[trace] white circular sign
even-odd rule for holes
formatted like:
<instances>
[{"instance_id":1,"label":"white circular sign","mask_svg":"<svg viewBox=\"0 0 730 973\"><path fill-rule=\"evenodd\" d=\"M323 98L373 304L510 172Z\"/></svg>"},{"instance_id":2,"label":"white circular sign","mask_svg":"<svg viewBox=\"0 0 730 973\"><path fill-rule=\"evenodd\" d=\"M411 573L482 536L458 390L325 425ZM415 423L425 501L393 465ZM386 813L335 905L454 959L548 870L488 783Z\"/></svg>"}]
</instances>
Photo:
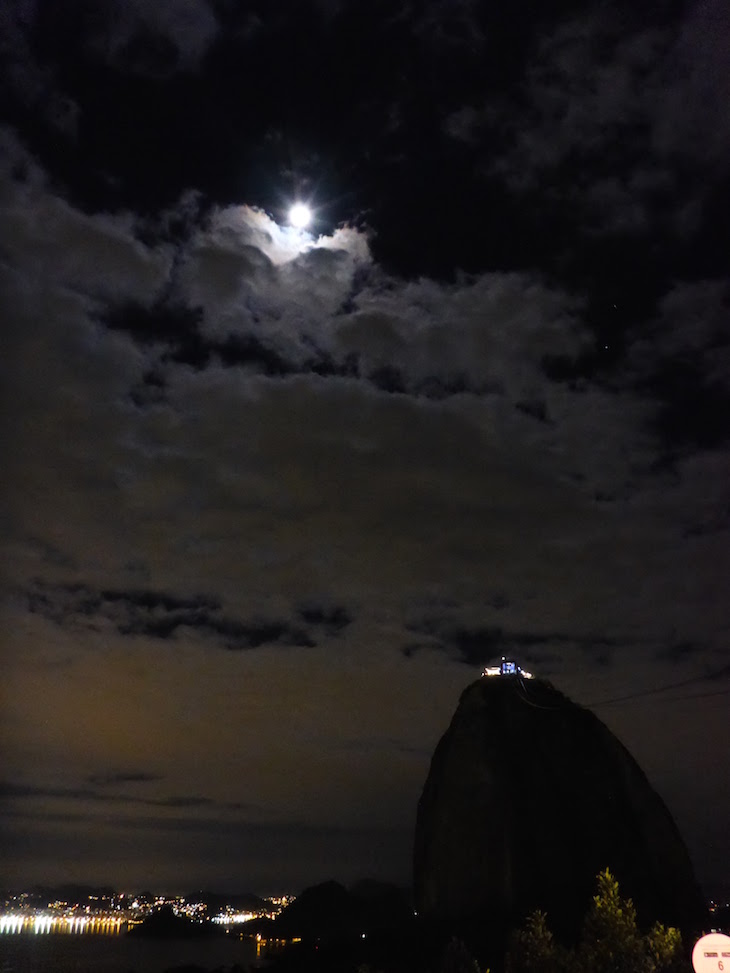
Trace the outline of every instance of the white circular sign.
<instances>
[{"instance_id":1,"label":"white circular sign","mask_svg":"<svg viewBox=\"0 0 730 973\"><path fill-rule=\"evenodd\" d=\"M692 963L695 973L730 973L730 936L720 933L713 932L700 938L695 945L692 954Z\"/></svg>"}]
</instances>

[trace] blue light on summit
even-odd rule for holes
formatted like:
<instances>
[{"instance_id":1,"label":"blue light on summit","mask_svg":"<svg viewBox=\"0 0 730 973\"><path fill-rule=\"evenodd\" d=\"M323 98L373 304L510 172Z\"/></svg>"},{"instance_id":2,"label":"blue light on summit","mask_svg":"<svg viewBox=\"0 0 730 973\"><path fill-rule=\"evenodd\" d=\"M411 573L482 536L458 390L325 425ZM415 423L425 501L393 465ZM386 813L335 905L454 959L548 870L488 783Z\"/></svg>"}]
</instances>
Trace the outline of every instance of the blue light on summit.
<instances>
[{"instance_id":1,"label":"blue light on summit","mask_svg":"<svg viewBox=\"0 0 730 973\"><path fill-rule=\"evenodd\" d=\"M533 678L533 674L523 669L513 660L502 656L500 665L485 667L482 672L482 676L517 676L529 679Z\"/></svg>"}]
</instances>

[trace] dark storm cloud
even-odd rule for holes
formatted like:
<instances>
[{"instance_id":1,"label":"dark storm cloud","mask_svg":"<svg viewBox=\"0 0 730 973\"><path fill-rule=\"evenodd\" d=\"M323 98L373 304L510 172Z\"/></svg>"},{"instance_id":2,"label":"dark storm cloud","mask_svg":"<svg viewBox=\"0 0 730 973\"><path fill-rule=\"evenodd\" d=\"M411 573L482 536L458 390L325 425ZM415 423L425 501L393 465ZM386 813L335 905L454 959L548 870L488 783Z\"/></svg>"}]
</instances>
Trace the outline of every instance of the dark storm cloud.
<instances>
[{"instance_id":1,"label":"dark storm cloud","mask_svg":"<svg viewBox=\"0 0 730 973\"><path fill-rule=\"evenodd\" d=\"M53 584L37 581L27 597L28 609L62 626L80 626L94 629L110 622L122 636L146 636L154 639L167 640L187 632L212 637L229 650L251 649L273 644L292 646L311 647L316 644L305 629L285 621L259 620L245 622L223 614L220 602L207 596L183 598L159 591L96 589L83 583Z\"/></svg>"}]
</instances>

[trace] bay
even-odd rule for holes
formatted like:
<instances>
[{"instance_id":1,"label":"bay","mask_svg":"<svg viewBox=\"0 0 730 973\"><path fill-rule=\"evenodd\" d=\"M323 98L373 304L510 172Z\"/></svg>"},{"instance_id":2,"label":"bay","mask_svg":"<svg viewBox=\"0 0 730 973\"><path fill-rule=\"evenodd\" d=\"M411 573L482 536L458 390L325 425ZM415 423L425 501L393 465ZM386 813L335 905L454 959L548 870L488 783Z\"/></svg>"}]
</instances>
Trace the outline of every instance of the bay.
<instances>
[{"instance_id":1,"label":"bay","mask_svg":"<svg viewBox=\"0 0 730 973\"><path fill-rule=\"evenodd\" d=\"M161 973L174 967L196 966L206 971L229 970L237 966L248 971L256 959L256 942L231 936L209 939L181 939L157 940L125 935L5 934L0 937L0 973Z\"/></svg>"}]
</instances>

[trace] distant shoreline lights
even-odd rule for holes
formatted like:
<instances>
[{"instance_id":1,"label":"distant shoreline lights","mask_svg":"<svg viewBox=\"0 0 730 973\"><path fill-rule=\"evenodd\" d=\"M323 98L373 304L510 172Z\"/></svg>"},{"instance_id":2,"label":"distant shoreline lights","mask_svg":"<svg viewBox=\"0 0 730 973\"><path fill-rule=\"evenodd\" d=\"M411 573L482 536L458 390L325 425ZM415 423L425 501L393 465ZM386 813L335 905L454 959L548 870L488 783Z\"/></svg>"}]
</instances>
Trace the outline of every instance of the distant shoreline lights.
<instances>
[{"instance_id":1,"label":"distant shoreline lights","mask_svg":"<svg viewBox=\"0 0 730 973\"><path fill-rule=\"evenodd\" d=\"M11 914L0 916L0 934L8 934L31 933L39 934L56 933L88 933L111 934L119 932L123 926L127 926L129 922L125 919L70 916L62 917L43 914L29 915L18 915Z\"/></svg>"}]
</instances>

